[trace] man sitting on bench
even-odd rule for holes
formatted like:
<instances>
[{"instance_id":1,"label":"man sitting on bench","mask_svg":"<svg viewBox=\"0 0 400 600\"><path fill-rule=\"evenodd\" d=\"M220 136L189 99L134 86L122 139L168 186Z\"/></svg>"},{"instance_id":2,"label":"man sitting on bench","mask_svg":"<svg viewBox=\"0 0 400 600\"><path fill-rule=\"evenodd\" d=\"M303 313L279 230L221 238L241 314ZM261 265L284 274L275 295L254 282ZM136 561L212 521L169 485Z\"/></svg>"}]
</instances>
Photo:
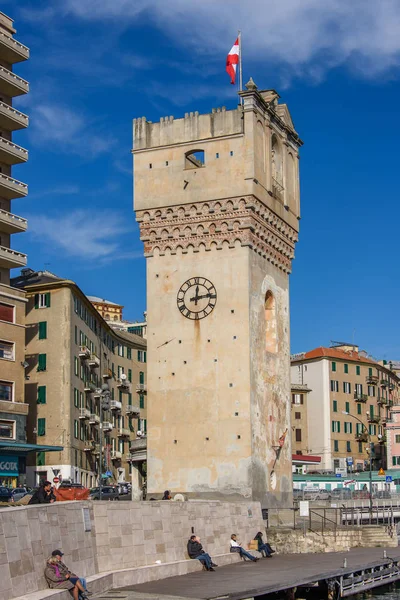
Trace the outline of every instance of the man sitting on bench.
<instances>
[{"instance_id":1,"label":"man sitting on bench","mask_svg":"<svg viewBox=\"0 0 400 600\"><path fill-rule=\"evenodd\" d=\"M217 566L212 560L209 554L205 552L200 542L200 537L192 535L188 541L187 546L187 551L190 558L199 560L203 565L203 569L209 571L213 571L216 569L212 568Z\"/></svg>"}]
</instances>

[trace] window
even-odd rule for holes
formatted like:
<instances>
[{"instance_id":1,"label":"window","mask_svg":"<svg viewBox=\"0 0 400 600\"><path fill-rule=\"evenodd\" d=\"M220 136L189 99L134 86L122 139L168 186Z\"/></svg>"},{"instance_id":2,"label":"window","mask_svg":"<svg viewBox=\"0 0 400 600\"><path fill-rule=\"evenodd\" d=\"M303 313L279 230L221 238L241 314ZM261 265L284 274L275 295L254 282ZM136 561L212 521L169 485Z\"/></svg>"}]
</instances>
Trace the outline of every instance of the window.
<instances>
[{"instance_id":1,"label":"window","mask_svg":"<svg viewBox=\"0 0 400 600\"><path fill-rule=\"evenodd\" d=\"M144 396L145 395L141 394L139 396L139 405L140 409L144 409L145 408L144 401L145 403L144 397Z\"/></svg>"},{"instance_id":2,"label":"window","mask_svg":"<svg viewBox=\"0 0 400 600\"><path fill-rule=\"evenodd\" d=\"M392 459L392 464L393 466L400 465L400 456L393 456Z\"/></svg>"},{"instance_id":3,"label":"window","mask_svg":"<svg viewBox=\"0 0 400 600\"><path fill-rule=\"evenodd\" d=\"M147 351L145 351L143 352L144 356L144 363L148 362L147 361Z\"/></svg>"},{"instance_id":4,"label":"window","mask_svg":"<svg viewBox=\"0 0 400 600\"><path fill-rule=\"evenodd\" d=\"M74 405L77 409L79 406L79 392L77 388L74 388Z\"/></svg>"},{"instance_id":5,"label":"window","mask_svg":"<svg viewBox=\"0 0 400 600\"><path fill-rule=\"evenodd\" d=\"M127 359L131 359L132 357L132 349L128 347L127 348Z\"/></svg>"},{"instance_id":6,"label":"window","mask_svg":"<svg viewBox=\"0 0 400 600\"><path fill-rule=\"evenodd\" d=\"M216 153L216 157L218 160L219 156L219 153Z\"/></svg>"},{"instance_id":7,"label":"window","mask_svg":"<svg viewBox=\"0 0 400 600\"><path fill-rule=\"evenodd\" d=\"M10 323L14 323L14 314L15 310L13 305L3 304L5 303L0 303L0 319L1 321L5 321Z\"/></svg>"},{"instance_id":8,"label":"window","mask_svg":"<svg viewBox=\"0 0 400 600\"><path fill-rule=\"evenodd\" d=\"M302 435L301 429L296 429L295 432L295 436L296 442L300 442L302 441L302 437L301 433Z\"/></svg>"},{"instance_id":9,"label":"window","mask_svg":"<svg viewBox=\"0 0 400 600\"><path fill-rule=\"evenodd\" d=\"M193 169L202 168L205 164L205 154L203 150L193 150L185 153L185 169Z\"/></svg>"},{"instance_id":10,"label":"window","mask_svg":"<svg viewBox=\"0 0 400 600\"><path fill-rule=\"evenodd\" d=\"M36 456L37 456L36 463L37 466L45 466L45 452L38 452Z\"/></svg>"},{"instance_id":11,"label":"window","mask_svg":"<svg viewBox=\"0 0 400 600\"><path fill-rule=\"evenodd\" d=\"M37 404L46 404L46 386L38 386Z\"/></svg>"},{"instance_id":12,"label":"window","mask_svg":"<svg viewBox=\"0 0 400 600\"><path fill-rule=\"evenodd\" d=\"M118 356L123 357L124 357L124 346L122 344L118 344Z\"/></svg>"},{"instance_id":13,"label":"window","mask_svg":"<svg viewBox=\"0 0 400 600\"><path fill-rule=\"evenodd\" d=\"M74 372L75 376L79 377L79 362L77 357L74 357Z\"/></svg>"},{"instance_id":14,"label":"window","mask_svg":"<svg viewBox=\"0 0 400 600\"><path fill-rule=\"evenodd\" d=\"M334 452L338 452L339 450L339 444L338 440L334 440Z\"/></svg>"},{"instance_id":15,"label":"window","mask_svg":"<svg viewBox=\"0 0 400 600\"><path fill-rule=\"evenodd\" d=\"M369 375L369 377L372 377L373 375L373 369L371 368L368 369Z\"/></svg>"},{"instance_id":16,"label":"window","mask_svg":"<svg viewBox=\"0 0 400 600\"><path fill-rule=\"evenodd\" d=\"M76 325L75 324L75 329L74 338L75 344L78 344L78 329Z\"/></svg>"},{"instance_id":17,"label":"window","mask_svg":"<svg viewBox=\"0 0 400 600\"><path fill-rule=\"evenodd\" d=\"M374 406L372 405L370 405L370 411L369 409L370 417L374 417Z\"/></svg>"},{"instance_id":18,"label":"window","mask_svg":"<svg viewBox=\"0 0 400 600\"><path fill-rule=\"evenodd\" d=\"M339 390L339 382L334 380L331 380L331 391L334 392L338 392Z\"/></svg>"},{"instance_id":19,"label":"window","mask_svg":"<svg viewBox=\"0 0 400 600\"><path fill-rule=\"evenodd\" d=\"M376 425L374 424L370 424L369 427L369 435L376 435Z\"/></svg>"},{"instance_id":20,"label":"window","mask_svg":"<svg viewBox=\"0 0 400 600\"><path fill-rule=\"evenodd\" d=\"M349 370L348 368L348 364L345 363L344 366L344 373L347 374L348 374Z\"/></svg>"},{"instance_id":21,"label":"window","mask_svg":"<svg viewBox=\"0 0 400 600\"><path fill-rule=\"evenodd\" d=\"M234 154L234 152L232 151L230 151L230 156L233 156Z\"/></svg>"},{"instance_id":22,"label":"window","mask_svg":"<svg viewBox=\"0 0 400 600\"><path fill-rule=\"evenodd\" d=\"M266 333L265 344L266 351L272 353L277 353L277 336L276 313L275 300L273 294L269 291L268 291L265 298L264 310L265 322Z\"/></svg>"},{"instance_id":23,"label":"window","mask_svg":"<svg viewBox=\"0 0 400 600\"><path fill-rule=\"evenodd\" d=\"M363 447L362 442L358 442L358 452L361 453L363 452Z\"/></svg>"},{"instance_id":24,"label":"window","mask_svg":"<svg viewBox=\"0 0 400 600\"><path fill-rule=\"evenodd\" d=\"M337 401L335 400L333 400L333 412L337 412Z\"/></svg>"},{"instance_id":25,"label":"window","mask_svg":"<svg viewBox=\"0 0 400 600\"><path fill-rule=\"evenodd\" d=\"M44 371L46 370L47 362L47 358L46 354L39 354L38 357L38 364L37 371Z\"/></svg>"},{"instance_id":26,"label":"window","mask_svg":"<svg viewBox=\"0 0 400 600\"><path fill-rule=\"evenodd\" d=\"M350 413L350 404L349 402L345 402L345 411L348 413Z\"/></svg>"},{"instance_id":27,"label":"window","mask_svg":"<svg viewBox=\"0 0 400 600\"><path fill-rule=\"evenodd\" d=\"M301 419L301 413L299 412L295 412L295 419Z\"/></svg>"},{"instance_id":28,"label":"window","mask_svg":"<svg viewBox=\"0 0 400 600\"><path fill-rule=\"evenodd\" d=\"M40 418L38 419L37 434L39 436L44 436L46 433L46 419L44 418Z\"/></svg>"},{"instance_id":29,"label":"window","mask_svg":"<svg viewBox=\"0 0 400 600\"><path fill-rule=\"evenodd\" d=\"M362 424L360 423L356 423L356 435L361 435L363 432L364 428Z\"/></svg>"},{"instance_id":30,"label":"window","mask_svg":"<svg viewBox=\"0 0 400 600\"><path fill-rule=\"evenodd\" d=\"M362 413L362 406L359 402L357 405L357 414L361 415Z\"/></svg>"},{"instance_id":31,"label":"window","mask_svg":"<svg viewBox=\"0 0 400 600\"><path fill-rule=\"evenodd\" d=\"M304 402L304 395L302 394L292 394L292 404L302 405Z\"/></svg>"},{"instance_id":32,"label":"window","mask_svg":"<svg viewBox=\"0 0 400 600\"><path fill-rule=\"evenodd\" d=\"M139 375L139 382L140 384L144 384L145 383L144 378L144 372L140 372Z\"/></svg>"},{"instance_id":33,"label":"window","mask_svg":"<svg viewBox=\"0 0 400 600\"><path fill-rule=\"evenodd\" d=\"M132 369L128 369L128 381L131 382L132 382Z\"/></svg>"},{"instance_id":34,"label":"window","mask_svg":"<svg viewBox=\"0 0 400 600\"><path fill-rule=\"evenodd\" d=\"M13 400L13 383L10 382L0 381L0 400L5 401L12 402Z\"/></svg>"},{"instance_id":35,"label":"window","mask_svg":"<svg viewBox=\"0 0 400 600\"><path fill-rule=\"evenodd\" d=\"M355 384L355 391L357 394L358 395L362 395L363 393L363 388L362 384Z\"/></svg>"},{"instance_id":36,"label":"window","mask_svg":"<svg viewBox=\"0 0 400 600\"><path fill-rule=\"evenodd\" d=\"M343 382L343 392L349 394L351 393L351 384L348 382Z\"/></svg>"},{"instance_id":37,"label":"window","mask_svg":"<svg viewBox=\"0 0 400 600\"><path fill-rule=\"evenodd\" d=\"M351 452L351 443L352 442L348 441L346 443L346 450L347 452Z\"/></svg>"},{"instance_id":38,"label":"window","mask_svg":"<svg viewBox=\"0 0 400 600\"><path fill-rule=\"evenodd\" d=\"M332 432L335 433L340 433L340 421L332 421Z\"/></svg>"},{"instance_id":39,"label":"window","mask_svg":"<svg viewBox=\"0 0 400 600\"><path fill-rule=\"evenodd\" d=\"M5 341L0 341L0 359L10 360L14 360L14 343L9 342Z\"/></svg>"},{"instance_id":40,"label":"window","mask_svg":"<svg viewBox=\"0 0 400 600\"><path fill-rule=\"evenodd\" d=\"M15 439L15 421L12 421L0 420L0 438L11 439Z\"/></svg>"},{"instance_id":41,"label":"window","mask_svg":"<svg viewBox=\"0 0 400 600\"><path fill-rule=\"evenodd\" d=\"M373 397L375 397L375 386L371 385L369 385L368 388L368 396Z\"/></svg>"},{"instance_id":42,"label":"window","mask_svg":"<svg viewBox=\"0 0 400 600\"><path fill-rule=\"evenodd\" d=\"M119 402L121 402L122 404L123 398L123 393L120 389L119 391L119 394L118 399L119 397Z\"/></svg>"},{"instance_id":43,"label":"window","mask_svg":"<svg viewBox=\"0 0 400 600\"><path fill-rule=\"evenodd\" d=\"M36 294L34 299L35 305L35 309L45 308L49 308L50 306L50 293L39 293L41 294Z\"/></svg>"},{"instance_id":44,"label":"window","mask_svg":"<svg viewBox=\"0 0 400 600\"><path fill-rule=\"evenodd\" d=\"M38 335L39 339L47 339L47 322L39 322L38 327Z\"/></svg>"},{"instance_id":45,"label":"window","mask_svg":"<svg viewBox=\"0 0 400 600\"><path fill-rule=\"evenodd\" d=\"M84 423L81 422L80 425L80 439L81 441L85 441L85 432Z\"/></svg>"},{"instance_id":46,"label":"window","mask_svg":"<svg viewBox=\"0 0 400 600\"><path fill-rule=\"evenodd\" d=\"M356 368L356 375L360 375L360 366L357 365Z\"/></svg>"},{"instance_id":47,"label":"window","mask_svg":"<svg viewBox=\"0 0 400 600\"><path fill-rule=\"evenodd\" d=\"M400 435L398 434L396 435L395 436L395 441L396 443L400 443Z\"/></svg>"},{"instance_id":48,"label":"window","mask_svg":"<svg viewBox=\"0 0 400 600\"><path fill-rule=\"evenodd\" d=\"M74 438L77 439L79 438L79 425L78 420L74 420Z\"/></svg>"},{"instance_id":49,"label":"window","mask_svg":"<svg viewBox=\"0 0 400 600\"><path fill-rule=\"evenodd\" d=\"M331 365L332 372L336 372L336 362L332 362Z\"/></svg>"},{"instance_id":50,"label":"window","mask_svg":"<svg viewBox=\"0 0 400 600\"><path fill-rule=\"evenodd\" d=\"M352 423L350 422L345 422L344 425L344 433L351 434L352 432Z\"/></svg>"}]
</instances>

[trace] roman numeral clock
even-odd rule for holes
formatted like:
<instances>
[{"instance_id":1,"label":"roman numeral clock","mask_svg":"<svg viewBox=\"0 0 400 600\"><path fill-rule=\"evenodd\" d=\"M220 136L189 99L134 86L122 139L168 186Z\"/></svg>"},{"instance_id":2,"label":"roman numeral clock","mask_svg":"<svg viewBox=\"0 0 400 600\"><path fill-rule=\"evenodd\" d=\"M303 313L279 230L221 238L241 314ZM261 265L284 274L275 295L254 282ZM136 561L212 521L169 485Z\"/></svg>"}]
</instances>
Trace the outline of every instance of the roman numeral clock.
<instances>
[{"instance_id":1,"label":"roman numeral clock","mask_svg":"<svg viewBox=\"0 0 400 600\"><path fill-rule=\"evenodd\" d=\"M217 296L216 288L212 282L203 277L193 277L182 284L177 295L177 305L179 310L183 316L189 319L196 320L202 319L208 316L213 310L216 304Z\"/></svg>"}]
</instances>

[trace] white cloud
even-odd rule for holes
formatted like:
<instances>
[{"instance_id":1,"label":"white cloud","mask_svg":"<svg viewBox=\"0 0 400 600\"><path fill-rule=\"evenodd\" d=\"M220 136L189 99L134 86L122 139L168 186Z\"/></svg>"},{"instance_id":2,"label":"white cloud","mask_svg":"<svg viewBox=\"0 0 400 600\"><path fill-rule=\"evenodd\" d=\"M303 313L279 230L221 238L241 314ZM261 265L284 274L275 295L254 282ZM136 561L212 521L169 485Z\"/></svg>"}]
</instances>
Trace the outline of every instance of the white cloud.
<instances>
[{"instance_id":1,"label":"white cloud","mask_svg":"<svg viewBox=\"0 0 400 600\"><path fill-rule=\"evenodd\" d=\"M30 233L39 241L50 245L51 251L59 255L61 250L65 256L78 257L83 261L88 260L99 261L103 264L114 259L133 258L142 256L142 252L126 251L123 246L121 237L133 230L134 216L126 218L114 212L86 210L76 210L68 214L60 214L40 216L36 215L28 216Z\"/></svg>"},{"instance_id":2,"label":"white cloud","mask_svg":"<svg viewBox=\"0 0 400 600\"><path fill-rule=\"evenodd\" d=\"M182 0L110 0L63 0L52 7L54 16L61 13L83 19L117 24L120 20L138 22L141 18L153 22L172 37L176 43L191 47L194 56L227 52L231 46L239 26L243 32L243 60L249 59L271 64L283 64L289 66L294 75L312 75L315 70L318 78L325 71L335 66L346 63L364 75L373 77L397 68L400 62L400 2L396 0L279 0L231 0L228 4L222 0L204 0L197 2Z\"/></svg>"}]
</instances>

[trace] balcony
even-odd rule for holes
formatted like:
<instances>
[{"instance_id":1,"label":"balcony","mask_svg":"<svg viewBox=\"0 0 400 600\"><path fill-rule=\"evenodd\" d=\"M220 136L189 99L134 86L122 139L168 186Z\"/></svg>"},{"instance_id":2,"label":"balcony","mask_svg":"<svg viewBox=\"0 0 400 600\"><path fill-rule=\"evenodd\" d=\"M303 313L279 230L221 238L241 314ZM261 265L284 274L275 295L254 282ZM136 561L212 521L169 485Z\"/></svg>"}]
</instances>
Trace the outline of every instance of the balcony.
<instances>
[{"instance_id":1,"label":"balcony","mask_svg":"<svg viewBox=\"0 0 400 600\"><path fill-rule=\"evenodd\" d=\"M99 368L100 366L100 359L96 354L92 353L89 358L88 363L91 368Z\"/></svg>"},{"instance_id":2,"label":"balcony","mask_svg":"<svg viewBox=\"0 0 400 600\"><path fill-rule=\"evenodd\" d=\"M27 220L7 211L0 209L0 230L7 233L12 234L21 232L25 232L27 229Z\"/></svg>"},{"instance_id":3,"label":"balcony","mask_svg":"<svg viewBox=\"0 0 400 600\"><path fill-rule=\"evenodd\" d=\"M6 247L0 246L0 267L3 268L8 269L21 267L25 267L27 263L27 255L16 251Z\"/></svg>"},{"instance_id":4,"label":"balcony","mask_svg":"<svg viewBox=\"0 0 400 600\"><path fill-rule=\"evenodd\" d=\"M126 415L135 418L139 418L140 416L140 410L139 406L128 405L126 408Z\"/></svg>"},{"instance_id":5,"label":"balcony","mask_svg":"<svg viewBox=\"0 0 400 600\"><path fill-rule=\"evenodd\" d=\"M102 428L104 432L108 432L113 430L113 424L110 422L105 421L102 425Z\"/></svg>"},{"instance_id":6,"label":"balcony","mask_svg":"<svg viewBox=\"0 0 400 600\"><path fill-rule=\"evenodd\" d=\"M89 359L91 355L90 350L87 346L80 346L79 355L79 356L82 360Z\"/></svg>"},{"instance_id":7,"label":"balcony","mask_svg":"<svg viewBox=\"0 0 400 600\"><path fill-rule=\"evenodd\" d=\"M381 420L382 419L378 416L369 416L368 419L368 423L375 424L380 424Z\"/></svg>"},{"instance_id":8,"label":"balcony","mask_svg":"<svg viewBox=\"0 0 400 600\"><path fill-rule=\"evenodd\" d=\"M395 389L395 385L394 383L390 381L388 386L390 391L393 391Z\"/></svg>"},{"instance_id":9,"label":"balcony","mask_svg":"<svg viewBox=\"0 0 400 600\"><path fill-rule=\"evenodd\" d=\"M7 129L5 130L12 131L22 129L28 127L29 123L29 117L8 104L0 101L0 128Z\"/></svg>"},{"instance_id":10,"label":"balcony","mask_svg":"<svg viewBox=\"0 0 400 600\"><path fill-rule=\"evenodd\" d=\"M117 380L117 387L120 391L125 392L129 392L130 390L131 385L129 381L126 379L122 379L122 378Z\"/></svg>"},{"instance_id":11,"label":"balcony","mask_svg":"<svg viewBox=\"0 0 400 600\"><path fill-rule=\"evenodd\" d=\"M96 445L93 441L92 441L89 440L84 443L84 447L83 451L91 453L95 451Z\"/></svg>"},{"instance_id":12,"label":"balcony","mask_svg":"<svg viewBox=\"0 0 400 600\"><path fill-rule=\"evenodd\" d=\"M140 438L131 441L130 448L130 454L128 458L127 457L128 462L139 462L147 459L147 440L145 436L144 438Z\"/></svg>"},{"instance_id":13,"label":"balcony","mask_svg":"<svg viewBox=\"0 0 400 600\"><path fill-rule=\"evenodd\" d=\"M26 197L28 193L28 187L26 184L19 181L0 172L0 196L6 199L12 199Z\"/></svg>"},{"instance_id":14,"label":"balcony","mask_svg":"<svg viewBox=\"0 0 400 600\"><path fill-rule=\"evenodd\" d=\"M90 412L88 409L84 408L80 408L79 415L79 419L84 420L89 419L90 417Z\"/></svg>"},{"instance_id":15,"label":"balcony","mask_svg":"<svg viewBox=\"0 0 400 600\"><path fill-rule=\"evenodd\" d=\"M368 436L367 432L363 431L364 432L355 435L355 437L356 441L361 442L368 442Z\"/></svg>"},{"instance_id":16,"label":"balcony","mask_svg":"<svg viewBox=\"0 0 400 600\"><path fill-rule=\"evenodd\" d=\"M122 403L120 401L112 400L110 402L110 410L113 411L121 411L122 407Z\"/></svg>"},{"instance_id":17,"label":"balcony","mask_svg":"<svg viewBox=\"0 0 400 600\"><path fill-rule=\"evenodd\" d=\"M89 418L89 424L93 425L97 425L100 423L100 419L99 415L92 413Z\"/></svg>"},{"instance_id":18,"label":"balcony","mask_svg":"<svg viewBox=\"0 0 400 600\"><path fill-rule=\"evenodd\" d=\"M366 394L359 394L355 392L354 395L354 400L356 400L358 402L367 402L368 398L368 395Z\"/></svg>"},{"instance_id":19,"label":"balcony","mask_svg":"<svg viewBox=\"0 0 400 600\"><path fill-rule=\"evenodd\" d=\"M387 399L383 397L378 397L377 402L379 403L377 404L383 405L387 405L388 403L388 399Z\"/></svg>"},{"instance_id":20,"label":"balcony","mask_svg":"<svg viewBox=\"0 0 400 600\"><path fill-rule=\"evenodd\" d=\"M137 393L147 393L147 384L143 383L140 383L136 385L136 389Z\"/></svg>"},{"instance_id":21,"label":"balcony","mask_svg":"<svg viewBox=\"0 0 400 600\"><path fill-rule=\"evenodd\" d=\"M283 201L284 199L284 188L281 182L276 179L276 178L272 177L272 195L279 200Z\"/></svg>"},{"instance_id":22,"label":"balcony","mask_svg":"<svg viewBox=\"0 0 400 600\"><path fill-rule=\"evenodd\" d=\"M26 162L28 159L28 151L24 148L0 136L0 162L9 165L13 165Z\"/></svg>"},{"instance_id":23,"label":"balcony","mask_svg":"<svg viewBox=\"0 0 400 600\"><path fill-rule=\"evenodd\" d=\"M30 55L29 48L22 44L14 38L0 31L0 53L1 59L8 63L12 64L27 60L28 60Z\"/></svg>"},{"instance_id":24,"label":"balcony","mask_svg":"<svg viewBox=\"0 0 400 600\"><path fill-rule=\"evenodd\" d=\"M380 382L380 386L384 388L386 388L387 387L389 383L388 380L384 379L383 378Z\"/></svg>"},{"instance_id":25,"label":"balcony","mask_svg":"<svg viewBox=\"0 0 400 600\"><path fill-rule=\"evenodd\" d=\"M96 390L96 386L94 383L90 382L85 382L84 385L84 391L88 393L91 393L95 391Z\"/></svg>"},{"instance_id":26,"label":"balcony","mask_svg":"<svg viewBox=\"0 0 400 600\"><path fill-rule=\"evenodd\" d=\"M97 442L94 446L93 454L98 455L100 454L100 444L97 444ZM103 449L104 451L104 448Z\"/></svg>"},{"instance_id":27,"label":"balcony","mask_svg":"<svg viewBox=\"0 0 400 600\"><path fill-rule=\"evenodd\" d=\"M108 370L105 370L102 376L104 380L111 379L113 377L113 373L112 373L111 369L106 369Z\"/></svg>"},{"instance_id":28,"label":"balcony","mask_svg":"<svg viewBox=\"0 0 400 600\"><path fill-rule=\"evenodd\" d=\"M131 432L129 429L125 428L119 427L117 432L117 436L121 438L130 437Z\"/></svg>"},{"instance_id":29,"label":"balcony","mask_svg":"<svg viewBox=\"0 0 400 600\"><path fill-rule=\"evenodd\" d=\"M6 95L12 97L18 96L29 92L29 84L28 82L2 66L0 66L0 90Z\"/></svg>"},{"instance_id":30,"label":"balcony","mask_svg":"<svg viewBox=\"0 0 400 600\"><path fill-rule=\"evenodd\" d=\"M122 452L114 450L112 450L110 454L111 456L111 460L121 460L122 456Z\"/></svg>"},{"instance_id":31,"label":"balcony","mask_svg":"<svg viewBox=\"0 0 400 600\"><path fill-rule=\"evenodd\" d=\"M379 376L369 375L366 377L366 383L371 385L375 385L378 384L379 380Z\"/></svg>"}]
</instances>

